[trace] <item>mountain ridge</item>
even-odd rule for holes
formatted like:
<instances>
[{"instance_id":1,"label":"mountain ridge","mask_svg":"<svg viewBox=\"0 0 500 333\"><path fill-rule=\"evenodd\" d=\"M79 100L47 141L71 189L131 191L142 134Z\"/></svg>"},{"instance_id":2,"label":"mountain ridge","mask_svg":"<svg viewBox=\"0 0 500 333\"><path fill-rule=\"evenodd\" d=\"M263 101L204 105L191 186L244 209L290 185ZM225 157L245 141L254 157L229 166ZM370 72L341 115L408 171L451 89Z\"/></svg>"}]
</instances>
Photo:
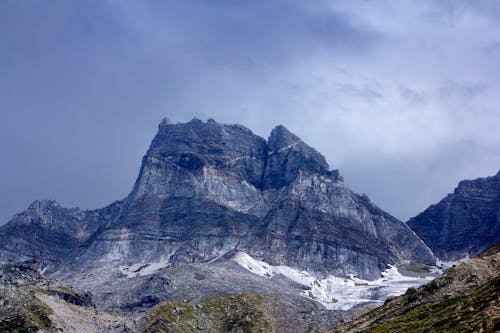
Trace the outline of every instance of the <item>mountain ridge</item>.
<instances>
[{"instance_id":1,"label":"mountain ridge","mask_svg":"<svg viewBox=\"0 0 500 333\"><path fill-rule=\"evenodd\" d=\"M475 254L500 241L500 170L493 176L460 181L454 190L437 203L432 205L416 216L410 219L407 223L429 246L438 257L444 260L455 260Z\"/></svg>"},{"instance_id":2,"label":"mountain ridge","mask_svg":"<svg viewBox=\"0 0 500 333\"><path fill-rule=\"evenodd\" d=\"M296 311L297 305L319 316L317 309L334 308L337 300L329 296L328 278L332 276L376 281L389 268L415 262L432 266L436 262L433 254L409 227L372 203L366 196L357 194L348 188L337 170L331 170L324 157L282 126L275 127L266 141L241 125L224 125L211 120L205 122L195 119L187 123L173 124L163 120L142 161L139 174L129 196L101 209L84 211L64 208L53 202L44 202L45 209L28 209L0 228L0 260L10 261L32 259L40 260L43 268L50 277L61 279L80 292L93 294L93 302L100 308L141 311L165 300L194 299L199 302L230 293L248 292L270 294L286 300L285 306ZM273 277L259 276L233 258L238 252L274 267L286 267L291 272L304 272L326 283L320 288L279 275ZM379 292L373 288L373 296L362 302L377 301L391 291Z\"/></svg>"}]
</instances>

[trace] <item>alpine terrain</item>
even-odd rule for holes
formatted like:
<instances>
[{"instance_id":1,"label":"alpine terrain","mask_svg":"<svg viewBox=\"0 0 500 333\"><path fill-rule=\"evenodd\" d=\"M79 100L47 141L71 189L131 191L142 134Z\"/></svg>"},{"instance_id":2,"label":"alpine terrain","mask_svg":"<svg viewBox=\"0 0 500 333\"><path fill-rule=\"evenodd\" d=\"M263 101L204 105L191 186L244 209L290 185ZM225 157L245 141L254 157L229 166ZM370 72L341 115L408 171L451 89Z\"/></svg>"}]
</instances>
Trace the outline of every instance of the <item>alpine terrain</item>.
<instances>
[{"instance_id":1,"label":"alpine terrain","mask_svg":"<svg viewBox=\"0 0 500 333\"><path fill-rule=\"evenodd\" d=\"M64 208L54 201L37 201L0 228L0 260L8 263L36 260L40 272L52 279L61 281L102 312L99 318L109 318L107 310L118 310L134 319L133 325L117 318L120 328L137 325L151 331L196 329L198 324L214 331L255 324L260 329L280 332L321 331L349 318L353 311L365 305L381 304L389 296L404 293L408 287L420 285L431 280L438 272L428 268L437 262L432 251L409 226L428 241L427 235L421 232L415 219L405 224L373 204L367 196L354 193L345 184L338 171L330 168L324 157L282 126L276 126L266 141L241 125L224 125L211 120L204 122L194 119L187 123L172 124L163 120L142 162L138 178L128 196L101 209L83 211L76 208ZM459 185L468 202L481 195L485 216L490 216L488 198L498 194L498 184L481 194L473 183ZM439 223L437 235L450 235ZM435 242L431 239L428 244L441 255ZM256 319L249 322L241 318L245 314ZM484 244L464 248L476 250ZM188 323L177 321L188 318Z\"/></svg>"}]
</instances>

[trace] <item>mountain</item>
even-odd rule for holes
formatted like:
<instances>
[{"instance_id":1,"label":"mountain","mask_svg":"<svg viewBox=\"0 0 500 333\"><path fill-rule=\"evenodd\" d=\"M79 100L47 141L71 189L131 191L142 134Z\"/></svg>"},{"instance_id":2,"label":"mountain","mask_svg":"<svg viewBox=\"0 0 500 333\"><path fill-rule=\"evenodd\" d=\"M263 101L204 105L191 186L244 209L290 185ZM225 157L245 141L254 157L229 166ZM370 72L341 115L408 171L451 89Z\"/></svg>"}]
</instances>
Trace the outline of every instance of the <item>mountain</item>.
<instances>
[{"instance_id":1,"label":"mountain","mask_svg":"<svg viewBox=\"0 0 500 333\"><path fill-rule=\"evenodd\" d=\"M282 126L276 126L266 141L241 125L224 125L211 120L204 122L194 119L188 123L172 124L165 120L160 123L158 131L142 161L140 172L131 192L126 198L101 209L86 211L62 208L55 201L37 201L0 228L0 261L40 260L43 271L51 277L61 279L81 293L91 293L92 300L99 308L143 311L165 300L188 300L192 302L203 302L215 297L244 292L277 296L290 313L305 312L311 322L321 320L323 326L330 325L344 315L341 311L336 314L326 310L345 310L342 296L335 287L336 282L346 284L345 288L358 288L390 271L393 277L401 276L395 267L411 264L432 265L436 261L431 251L408 226L376 206L364 195L358 195L348 188L337 170L331 170L324 157ZM363 289L366 294L353 304L379 302L395 290L374 285ZM391 288L402 289L401 284L395 282ZM404 283L423 283L411 280Z\"/></svg>"},{"instance_id":2,"label":"mountain","mask_svg":"<svg viewBox=\"0 0 500 333\"><path fill-rule=\"evenodd\" d=\"M500 332L500 242L496 245L472 258L445 271L442 276L417 289L411 287L404 295L387 300L385 304L347 323L338 326L327 333L341 332L345 333L354 332L374 333L379 332L409 332L413 333L426 332Z\"/></svg>"},{"instance_id":3,"label":"mountain","mask_svg":"<svg viewBox=\"0 0 500 333\"><path fill-rule=\"evenodd\" d=\"M438 203L430 207L415 217L411 218L407 223L433 251L436 256L445 260L454 260L475 254L500 241L500 170L495 176L470 180L461 181L453 193L448 195Z\"/></svg>"}]
</instances>

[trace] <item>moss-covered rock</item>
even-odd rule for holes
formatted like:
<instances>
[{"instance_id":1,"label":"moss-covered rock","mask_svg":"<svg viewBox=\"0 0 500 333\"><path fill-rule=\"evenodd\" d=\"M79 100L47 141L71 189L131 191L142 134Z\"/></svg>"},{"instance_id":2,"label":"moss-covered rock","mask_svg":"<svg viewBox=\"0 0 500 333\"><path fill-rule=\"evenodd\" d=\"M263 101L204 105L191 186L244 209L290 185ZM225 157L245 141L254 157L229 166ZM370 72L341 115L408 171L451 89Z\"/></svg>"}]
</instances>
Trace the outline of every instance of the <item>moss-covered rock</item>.
<instances>
[{"instance_id":1,"label":"moss-covered rock","mask_svg":"<svg viewBox=\"0 0 500 333\"><path fill-rule=\"evenodd\" d=\"M201 331L208 332L272 332L272 327L267 304L269 297L261 295L245 294L224 297L197 304L191 304L183 302L165 302L155 307L148 314L148 323L145 332L197 332Z\"/></svg>"},{"instance_id":2,"label":"moss-covered rock","mask_svg":"<svg viewBox=\"0 0 500 333\"><path fill-rule=\"evenodd\" d=\"M433 332L455 332L459 333L474 332L496 332L500 331L500 276L496 278L477 289L469 295L455 297L438 303L416 307L393 321L360 331L362 332L371 333L408 332L418 333Z\"/></svg>"},{"instance_id":3,"label":"moss-covered rock","mask_svg":"<svg viewBox=\"0 0 500 333\"><path fill-rule=\"evenodd\" d=\"M10 332L14 333L46 331L52 331L53 327L49 316L52 312L52 310L36 298L34 291L27 289L10 286L0 286L0 332Z\"/></svg>"}]
</instances>

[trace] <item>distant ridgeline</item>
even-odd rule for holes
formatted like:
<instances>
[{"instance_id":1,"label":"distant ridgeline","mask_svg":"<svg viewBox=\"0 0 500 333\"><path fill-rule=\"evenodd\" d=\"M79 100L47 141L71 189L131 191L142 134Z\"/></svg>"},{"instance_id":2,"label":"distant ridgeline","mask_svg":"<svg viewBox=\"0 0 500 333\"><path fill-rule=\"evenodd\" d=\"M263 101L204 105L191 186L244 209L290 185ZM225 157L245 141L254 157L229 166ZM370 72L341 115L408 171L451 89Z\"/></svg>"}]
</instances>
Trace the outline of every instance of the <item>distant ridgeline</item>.
<instances>
[{"instance_id":1,"label":"distant ridgeline","mask_svg":"<svg viewBox=\"0 0 500 333\"><path fill-rule=\"evenodd\" d=\"M453 193L448 195L438 203L431 206L423 212L409 220L408 224L424 241L433 251L436 256L445 260L455 260L475 254L495 244L500 242L500 170L495 176L461 181Z\"/></svg>"}]
</instances>

